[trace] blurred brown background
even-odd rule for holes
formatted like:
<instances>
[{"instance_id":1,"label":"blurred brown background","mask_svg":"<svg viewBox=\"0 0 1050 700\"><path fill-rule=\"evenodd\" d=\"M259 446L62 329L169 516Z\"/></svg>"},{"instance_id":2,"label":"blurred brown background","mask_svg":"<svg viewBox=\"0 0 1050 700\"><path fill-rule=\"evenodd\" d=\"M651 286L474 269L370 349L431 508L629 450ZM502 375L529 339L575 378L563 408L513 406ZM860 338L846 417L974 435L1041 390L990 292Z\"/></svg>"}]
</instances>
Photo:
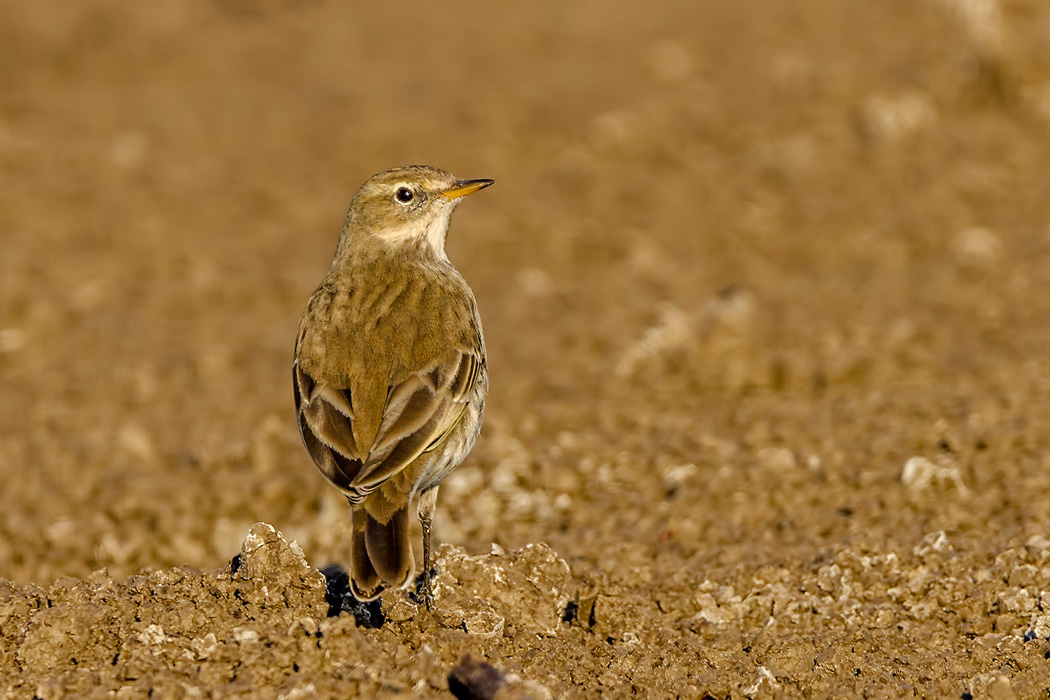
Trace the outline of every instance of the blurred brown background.
<instances>
[{"instance_id":1,"label":"blurred brown background","mask_svg":"<svg viewBox=\"0 0 1050 700\"><path fill-rule=\"evenodd\" d=\"M803 580L843 550L907 557L932 533L946 532L961 572L982 570L1005 587L1012 565L1001 558L1050 527L1048 314L1050 310L1050 7L1037 0L836 0L660 2L656 4L400 2L383 9L319 1L3 2L0 9L0 578L42 584L106 567L114 578L181 564L217 570L235 553L252 522L267 521L301 544L313 565L346 560L348 508L315 472L299 442L291 410L290 357L301 309L326 270L351 196L369 174L398 164L427 163L498 184L457 211L449 254L474 288L486 324L492 384L486 425L473 457L448 481L439 504L437 538L476 552L546 541L582 575L613 577L645 596L692 600L698 583L773 566ZM965 630L1024 635L1038 609L991 610L989 602ZM941 618L909 640L964 634ZM969 677L949 664L938 678Z\"/></svg>"}]
</instances>

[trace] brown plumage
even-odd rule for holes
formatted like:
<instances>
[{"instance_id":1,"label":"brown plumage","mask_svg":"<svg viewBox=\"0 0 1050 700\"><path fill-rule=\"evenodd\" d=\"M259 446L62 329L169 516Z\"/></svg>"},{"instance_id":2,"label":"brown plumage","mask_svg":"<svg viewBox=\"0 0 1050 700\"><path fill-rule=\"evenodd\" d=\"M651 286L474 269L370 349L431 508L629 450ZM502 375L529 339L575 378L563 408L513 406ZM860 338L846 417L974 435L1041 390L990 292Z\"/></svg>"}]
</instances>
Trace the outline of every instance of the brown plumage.
<instances>
[{"instance_id":1,"label":"brown plumage","mask_svg":"<svg viewBox=\"0 0 1050 700\"><path fill-rule=\"evenodd\" d=\"M438 168L412 166L385 171L366 181L353 200L330 271L311 298L300 325L293 366L295 404L302 440L320 472L348 497L353 519L350 575L353 593L361 600L374 599L384 587L406 586L415 571L408 516L414 505L423 527L423 599L430 605L430 526L440 481L466 457L480 430L488 383L481 323L472 291L444 254L444 244L449 218L460 197L492 184L491 180L459 181Z\"/></svg>"}]
</instances>

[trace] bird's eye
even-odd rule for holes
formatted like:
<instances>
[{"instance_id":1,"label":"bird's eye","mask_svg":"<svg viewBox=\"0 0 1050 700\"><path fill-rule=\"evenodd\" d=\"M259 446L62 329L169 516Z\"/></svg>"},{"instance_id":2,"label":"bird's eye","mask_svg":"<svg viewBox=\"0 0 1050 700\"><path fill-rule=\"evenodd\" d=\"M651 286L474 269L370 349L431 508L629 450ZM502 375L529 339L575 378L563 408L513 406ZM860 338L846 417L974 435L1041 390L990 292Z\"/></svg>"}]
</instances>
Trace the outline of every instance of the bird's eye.
<instances>
[{"instance_id":1,"label":"bird's eye","mask_svg":"<svg viewBox=\"0 0 1050 700\"><path fill-rule=\"evenodd\" d=\"M412 201L414 197L414 193L410 188L402 186L397 189L395 196L398 202L406 204Z\"/></svg>"}]
</instances>

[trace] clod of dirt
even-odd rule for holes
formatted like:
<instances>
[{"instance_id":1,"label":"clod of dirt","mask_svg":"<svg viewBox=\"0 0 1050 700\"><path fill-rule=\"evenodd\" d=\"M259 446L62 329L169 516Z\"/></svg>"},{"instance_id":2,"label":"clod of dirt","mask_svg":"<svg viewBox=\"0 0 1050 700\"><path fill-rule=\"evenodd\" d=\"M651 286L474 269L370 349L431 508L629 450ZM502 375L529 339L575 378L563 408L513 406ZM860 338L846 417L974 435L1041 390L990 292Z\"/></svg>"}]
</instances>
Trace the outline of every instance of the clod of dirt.
<instances>
[{"instance_id":1,"label":"clod of dirt","mask_svg":"<svg viewBox=\"0 0 1050 700\"><path fill-rule=\"evenodd\" d=\"M451 670L448 677L449 689L458 700L491 700L505 683L503 676L496 668L485 662L466 655Z\"/></svg>"},{"instance_id":2,"label":"clod of dirt","mask_svg":"<svg viewBox=\"0 0 1050 700\"><path fill-rule=\"evenodd\" d=\"M439 549L438 560L439 573L435 588L439 619L444 627L463 628L470 634L484 637L494 636L503 633L505 620L513 620L515 626L551 637L558 633L568 600L565 590L570 574L569 566L545 544L531 544L509 555L496 548L489 555L469 556L460 548L444 545Z\"/></svg>"},{"instance_id":3,"label":"clod of dirt","mask_svg":"<svg viewBox=\"0 0 1050 700\"><path fill-rule=\"evenodd\" d=\"M239 584L238 595L248 615L252 618L269 609L295 610L299 614L308 611L314 618L326 614L325 599L328 585L323 574L307 564L302 550L296 542L287 543L282 535L270 524L258 523L250 529L240 552L227 568L231 579Z\"/></svg>"},{"instance_id":4,"label":"clod of dirt","mask_svg":"<svg viewBox=\"0 0 1050 700\"><path fill-rule=\"evenodd\" d=\"M553 697L550 691L542 685L530 682L523 682L514 674L505 675L492 665L482 660L466 655L450 671L448 677L449 690L459 700L548 700Z\"/></svg>"},{"instance_id":5,"label":"clod of dirt","mask_svg":"<svg viewBox=\"0 0 1050 700\"><path fill-rule=\"evenodd\" d=\"M359 601L354 597L350 584L349 574L343 567L337 564L332 564L320 570L326 581L326 600L329 606L327 615L331 617L337 616L344 612L349 612L354 618L358 626L373 629L380 628L388 616L382 611L380 599L366 602Z\"/></svg>"},{"instance_id":6,"label":"clod of dirt","mask_svg":"<svg viewBox=\"0 0 1050 700\"><path fill-rule=\"evenodd\" d=\"M235 682L243 664L254 664L253 683L279 684L297 669L306 651L317 648L320 632L317 621L327 613L324 576L307 565L300 547L287 541L271 526L260 522L250 530L239 553L225 570L213 575L182 567L133 577L128 582L115 582L102 570L85 580L61 579L45 591L32 586L19 591L9 584L0 589L0 612L4 669L15 669L18 680L9 689L48 697L51 685L71 695L87 695L87 689L134 687L145 693L177 681L203 689Z\"/></svg>"}]
</instances>

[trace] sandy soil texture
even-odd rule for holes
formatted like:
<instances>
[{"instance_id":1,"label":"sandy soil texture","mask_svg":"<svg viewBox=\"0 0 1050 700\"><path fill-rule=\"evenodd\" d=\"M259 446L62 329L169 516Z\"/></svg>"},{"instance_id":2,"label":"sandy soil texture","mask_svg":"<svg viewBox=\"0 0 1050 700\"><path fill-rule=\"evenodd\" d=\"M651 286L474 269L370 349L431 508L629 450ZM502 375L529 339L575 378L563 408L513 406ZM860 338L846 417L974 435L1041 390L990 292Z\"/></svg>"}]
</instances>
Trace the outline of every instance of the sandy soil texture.
<instances>
[{"instance_id":1,"label":"sandy soil texture","mask_svg":"<svg viewBox=\"0 0 1050 700\"><path fill-rule=\"evenodd\" d=\"M514 697L792 697L1047 698L1050 673L1050 6L1040 0L710 0L671 2L400 3L367 9L329 0L195 0L142 3L0 1L0 698L197 698L450 697L448 671L468 653L506 673ZM484 433L470 458L444 485L439 503L437 606L430 614L396 592L352 616L334 564L347 563L349 508L311 466L293 423L290 364L297 320L328 265L351 194L373 172L404 163L426 163L498 183L462 206L454 219L448 253L473 286L485 323L492 385Z\"/></svg>"}]
</instances>

